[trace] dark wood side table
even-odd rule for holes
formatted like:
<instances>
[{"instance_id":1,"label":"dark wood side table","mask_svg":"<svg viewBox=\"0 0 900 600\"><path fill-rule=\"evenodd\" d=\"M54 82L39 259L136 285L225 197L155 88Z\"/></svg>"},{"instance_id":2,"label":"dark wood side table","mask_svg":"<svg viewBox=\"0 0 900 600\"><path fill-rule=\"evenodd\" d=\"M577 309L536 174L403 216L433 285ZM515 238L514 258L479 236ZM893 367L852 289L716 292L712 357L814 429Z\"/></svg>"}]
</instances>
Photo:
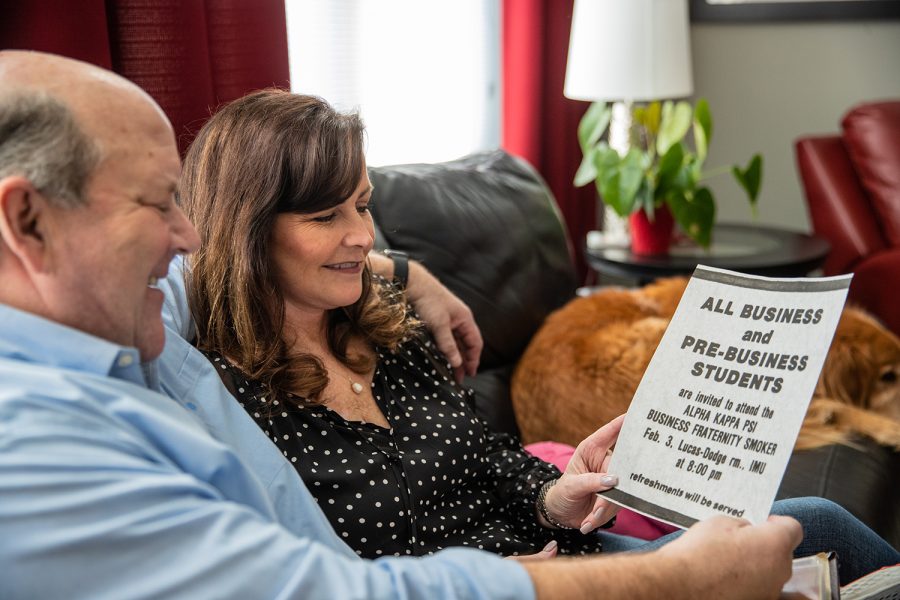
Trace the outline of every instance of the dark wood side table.
<instances>
[{"instance_id":1,"label":"dark wood side table","mask_svg":"<svg viewBox=\"0 0 900 600\"><path fill-rule=\"evenodd\" d=\"M727 269L750 274L778 277L802 277L822 265L830 249L828 242L820 237L767 226L735 224L719 224L713 230L713 242L709 249L703 249L688 239L678 240L672 247L669 255L651 256L634 255L627 246L613 245L585 249L587 263L599 274L634 280L642 284L667 276L691 274L698 264Z\"/></svg>"}]
</instances>

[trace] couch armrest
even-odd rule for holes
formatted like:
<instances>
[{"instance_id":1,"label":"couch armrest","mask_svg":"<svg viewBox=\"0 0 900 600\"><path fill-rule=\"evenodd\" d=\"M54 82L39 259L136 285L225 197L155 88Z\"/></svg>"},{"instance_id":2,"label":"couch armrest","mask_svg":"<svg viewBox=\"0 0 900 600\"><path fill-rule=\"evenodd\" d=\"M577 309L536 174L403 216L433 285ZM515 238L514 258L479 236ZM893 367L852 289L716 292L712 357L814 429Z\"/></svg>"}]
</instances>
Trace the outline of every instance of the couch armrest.
<instances>
[{"instance_id":1,"label":"couch armrest","mask_svg":"<svg viewBox=\"0 0 900 600\"><path fill-rule=\"evenodd\" d=\"M848 300L859 305L873 314L891 331L900 337L900 314L896 293L889 291L893 283L900 282L900 247L879 252L865 258L854 267L854 275L849 291Z\"/></svg>"},{"instance_id":2,"label":"couch armrest","mask_svg":"<svg viewBox=\"0 0 900 600\"><path fill-rule=\"evenodd\" d=\"M831 244L832 248L824 267L825 274L830 275L851 272L860 258L881 250L887 246L877 222L875 213L861 185L842 140L837 136L799 138L795 144L798 167L807 198L807 205L815 233L827 239Z\"/></svg>"}]
</instances>

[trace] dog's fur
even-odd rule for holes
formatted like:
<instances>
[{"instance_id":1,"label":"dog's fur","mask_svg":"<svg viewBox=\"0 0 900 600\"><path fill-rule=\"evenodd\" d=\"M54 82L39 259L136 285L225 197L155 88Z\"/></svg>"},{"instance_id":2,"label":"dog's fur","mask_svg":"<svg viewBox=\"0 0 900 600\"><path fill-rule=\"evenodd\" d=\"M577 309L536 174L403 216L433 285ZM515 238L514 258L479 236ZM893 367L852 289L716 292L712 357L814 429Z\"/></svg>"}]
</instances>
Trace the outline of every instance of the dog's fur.
<instances>
[{"instance_id":1,"label":"dog's fur","mask_svg":"<svg viewBox=\"0 0 900 600\"><path fill-rule=\"evenodd\" d=\"M687 284L687 278L669 278L632 291L610 287L591 296L576 299L549 316L520 360L512 380L512 400L524 443L550 439L576 445L599 426L626 412L632 397ZM795 449L809 449L833 443L850 443L853 434L862 434L900 451L900 340L866 313L853 307L844 310Z\"/></svg>"}]
</instances>

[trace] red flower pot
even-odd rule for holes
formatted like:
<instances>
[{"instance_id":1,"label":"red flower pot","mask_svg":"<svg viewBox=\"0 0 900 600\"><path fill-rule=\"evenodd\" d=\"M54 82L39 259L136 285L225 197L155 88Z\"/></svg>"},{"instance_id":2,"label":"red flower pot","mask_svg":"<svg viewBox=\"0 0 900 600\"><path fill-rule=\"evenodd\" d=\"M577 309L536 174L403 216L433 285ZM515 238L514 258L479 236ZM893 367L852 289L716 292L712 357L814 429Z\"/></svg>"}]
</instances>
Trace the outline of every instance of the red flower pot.
<instances>
[{"instance_id":1,"label":"red flower pot","mask_svg":"<svg viewBox=\"0 0 900 600\"><path fill-rule=\"evenodd\" d=\"M674 220L667 206L661 206L655 210L654 217L652 221L643 210L630 214L629 223L631 235L631 249L634 254L643 255L668 255L673 238Z\"/></svg>"}]
</instances>

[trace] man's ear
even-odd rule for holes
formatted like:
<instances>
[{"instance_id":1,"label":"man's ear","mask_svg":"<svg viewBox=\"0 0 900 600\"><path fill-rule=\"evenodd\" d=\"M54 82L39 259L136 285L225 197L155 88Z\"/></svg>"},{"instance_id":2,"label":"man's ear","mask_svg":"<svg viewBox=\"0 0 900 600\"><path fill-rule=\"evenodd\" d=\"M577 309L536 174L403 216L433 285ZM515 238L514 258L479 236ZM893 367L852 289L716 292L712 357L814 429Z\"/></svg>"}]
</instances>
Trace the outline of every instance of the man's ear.
<instances>
[{"instance_id":1,"label":"man's ear","mask_svg":"<svg viewBox=\"0 0 900 600\"><path fill-rule=\"evenodd\" d=\"M28 179L20 176L10 176L0 180L0 238L8 250L19 259L25 269L31 271L42 271L45 265L47 250L47 230L49 206L46 197L38 191Z\"/></svg>"}]
</instances>

